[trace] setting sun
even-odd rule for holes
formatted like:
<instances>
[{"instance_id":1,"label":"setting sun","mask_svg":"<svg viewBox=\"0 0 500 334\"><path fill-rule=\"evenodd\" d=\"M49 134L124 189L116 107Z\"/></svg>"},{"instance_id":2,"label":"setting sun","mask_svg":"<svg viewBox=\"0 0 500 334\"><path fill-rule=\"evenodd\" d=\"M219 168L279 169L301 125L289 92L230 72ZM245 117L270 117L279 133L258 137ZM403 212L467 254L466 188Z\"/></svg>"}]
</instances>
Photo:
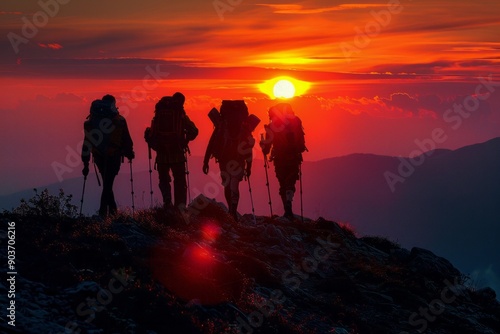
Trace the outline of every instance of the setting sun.
<instances>
[{"instance_id":1,"label":"setting sun","mask_svg":"<svg viewBox=\"0 0 500 334\"><path fill-rule=\"evenodd\" d=\"M286 98L284 99L292 98L295 96L299 96L303 94L310 88L311 84L307 82L295 79L291 77L281 76L266 81L258 85L259 90L274 99L278 98Z\"/></svg>"},{"instance_id":2,"label":"setting sun","mask_svg":"<svg viewBox=\"0 0 500 334\"><path fill-rule=\"evenodd\" d=\"M292 98L295 94L295 88L293 84L293 83L288 80L283 79L276 82L276 83L273 88L273 91L274 97L279 98Z\"/></svg>"}]
</instances>

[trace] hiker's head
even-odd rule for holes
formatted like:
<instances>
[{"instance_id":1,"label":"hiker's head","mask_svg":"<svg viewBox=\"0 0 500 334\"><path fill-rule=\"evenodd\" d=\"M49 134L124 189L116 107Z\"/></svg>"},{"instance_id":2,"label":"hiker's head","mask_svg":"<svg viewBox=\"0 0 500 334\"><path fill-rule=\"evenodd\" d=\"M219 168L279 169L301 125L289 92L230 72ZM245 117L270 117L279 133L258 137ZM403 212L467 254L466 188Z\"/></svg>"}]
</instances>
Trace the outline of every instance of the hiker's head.
<instances>
[{"instance_id":1,"label":"hiker's head","mask_svg":"<svg viewBox=\"0 0 500 334\"><path fill-rule=\"evenodd\" d=\"M102 97L102 101L104 101L114 104L116 104L116 100L115 97L109 94L107 94Z\"/></svg>"},{"instance_id":2,"label":"hiker's head","mask_svg":"<svg viewBox=\"0 0 500 334\"><path fill-rule=\"evenodd\" d=\"M182 107L185 101L185 97L182 93L178 92L177 92L173 94L172 98L175 104Z\"/></svg>"},{"instance_id":3,"label":"hiker's head","mask_svg":"<svg viewBox=\"0 0 500 334\"><path fill-rule=\"evenodd\" d=\"M118 113L118 109L116 106L116 100L114 96L109 94L107 94L103 96L101 100L106 103L110 105L111 110L116 113Z\"/></svg>"},{"instance_id":4,"label":"hiker's head","mask_svg":"<svg viewBox=\"0 0 500 334\"><path fill-rule=\"evenodd\" d=\"M268 112L270 120L271 119L284 119L289 116L294 114L293 110L290 104L286 103L280 103L270 108Z\"/></svg>"}]
</instances>

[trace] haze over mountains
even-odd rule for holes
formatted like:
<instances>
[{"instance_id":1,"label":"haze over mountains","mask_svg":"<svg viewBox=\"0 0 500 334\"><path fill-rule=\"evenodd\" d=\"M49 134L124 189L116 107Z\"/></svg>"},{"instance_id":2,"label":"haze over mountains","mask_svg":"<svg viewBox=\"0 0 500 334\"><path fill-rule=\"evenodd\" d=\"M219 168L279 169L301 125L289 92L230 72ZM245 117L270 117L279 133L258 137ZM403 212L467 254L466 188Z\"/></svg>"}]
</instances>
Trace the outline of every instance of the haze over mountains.
<instances>
[{"instance_id":1,"label":"haze over mountains","mask_svg":"<svg viewBox=\"0 0 500 334\"><path fill-rule=\"evenodd\" d=\"M414 167L400 158L365 154L356 154L313 162L305 162L303 166L303 185L304 215L313 218L322 217L349 224L361 235L371 235L384 236L408 248L415 246L426 248L448 259L463 272L474 276L479 286L490 286L500 292L499 270L500 266L500 161L500 137L483 143L469 146L456 150L438 150L423 156L421 165ZM223 201L217 165L211 160L211 173L207 176L201 174L201 157L192 157L189 161L191 172L191 193L193 198L200 193ZM263 164L262 160L256 159L253 166L252 183L255 211L259 215L269 215L269 209ZM135 207L146 207L150 205L148 172L141 171L134 173ZM129 167L124 164L115 184L118 203L122 206L131 206ZM94 175L90 174L87 183L84 210L87 214L96 213L100 192ZM61 187L68 194L73 194L76 203L80 202L82 178L78 177L48 186L53 194ZM283 211L278 194L278 185L272 164L269 170L274 214L282 215ZM0 197L0 207L9 209L18 204L20 197L30 198L33 194L32 189ZM247 182L242 182L240 186L241 195L239 213L251 213ZM401 170L404 177L391 188L386 178L388 172L397 177ZM156 204L160 202L156 170L153 174L153 190ZM293 205L295 213L300 214L299 190Z\"/></svg>"}]
</instances>

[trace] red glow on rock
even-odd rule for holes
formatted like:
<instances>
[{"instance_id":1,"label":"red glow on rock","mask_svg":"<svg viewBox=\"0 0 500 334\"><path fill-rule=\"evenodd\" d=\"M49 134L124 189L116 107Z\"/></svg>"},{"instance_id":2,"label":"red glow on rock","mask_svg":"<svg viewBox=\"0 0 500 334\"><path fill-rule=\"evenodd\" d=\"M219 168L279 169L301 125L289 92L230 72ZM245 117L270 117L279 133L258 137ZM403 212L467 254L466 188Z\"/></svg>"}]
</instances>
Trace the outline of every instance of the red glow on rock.
<instances>
[{"instance_id":1,"label":"red glow on rock","mask_svg":"<svg viewBox=\"0 0 500 334\"><path fill-rule=\"evenodd\" d=\"M156 279L168 289L179 297L187 301L195 300L202 304L217 304L225 301L232 300L239 297L243 288L243 275L229 264L224 262L216 250L206 243L191 243L185 247L181 253L172 253L165 249L156 251L152 261L153 271Z\"/></svg>"},{"instance_id":2,"label":"red glow on rock","mask_svg":"<svg viewBox=\"0 0 500 334\"><path fill-rule=\"evenodd\" d=\"M208 245L203 245L195 244L188 247L185 252L183 256L188 265L192 266L200 266L198 265L206 266L214 262L214 254Z\"/></svg>"},{"instance_id":3,"label":"red glow on rock","mask_svg":"<svg viewBox=\"0 0 500 334\"><path fill-rule=\"evenodd\" d=\"M204 241L211 243L216 241L221 232L221 228L218 224L211 220L209 220L203 225L201 230Z\"/></svg>"}]
</instances>

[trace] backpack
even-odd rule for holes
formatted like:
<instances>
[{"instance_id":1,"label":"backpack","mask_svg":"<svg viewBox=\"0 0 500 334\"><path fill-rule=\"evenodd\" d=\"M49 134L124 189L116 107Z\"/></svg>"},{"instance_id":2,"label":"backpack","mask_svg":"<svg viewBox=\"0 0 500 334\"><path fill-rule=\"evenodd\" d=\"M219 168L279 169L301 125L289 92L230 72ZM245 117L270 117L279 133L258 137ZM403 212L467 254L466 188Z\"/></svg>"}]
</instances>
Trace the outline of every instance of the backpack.
<instances>
[{"instance_id":1,"label":"backpack","mask_svg":"<svg viewBox=\"0 0 500 334\"><path fill-rule=\"evenodd\" d=\"M124 123L115 106L110 101L94 100L91 105L90 113L84 124L86 139L91 143L93 156L99 156L103 157L108 156L115 156L121 154L122 148L122 138L124 131Z\"/></svg>"},{"instance_id":2,"label":"backpack","mask_svg":"<svg viewBox=\"0 0 500 334\"><path fill-rule=\"evenodd\" d=\"M287 140L293 147L295 152L299 153L303 153L306 149L305 142L305 134L303 129L302 122L297 116L290 119L290 123L286 126L287 136Z\"/></svg>"},{"instance_id":3,"label":"backpack","mask_svg":"<svg viewBox=\"0 0 500 334\"><path fill-rule=\"evenodd\" d=\"M247 106L243 100L223 100L220 109L220 113L214 108L210 111L209 116L215 127L211 140L211 155L217 160L225 158L235 158L239 155L244 155L241 153L249 148L253 147L254 143L251 133L260 121L255 115L249 115Z\"/></svg>"},{"instance_id":4,"label":"backpack","mask_svg":"<svg viewBox=\"0 0 500 334\"><path fill-rule=\"evenodd\" d=\"M271 129L273 132L273 156L292 157L302 153L307 150L305 144L305 135L303 129L301 120L295 115L287 114L280 122L276 129ZM270 128L266 125L266 131Z\"/></svg>"},{"instance_id":5,"label":"backpack","mask_svg":"<svg viewBox=\"0 0 500 334\"><path fill-rule=\"evenodd\" d=\"M198 129L194 125L187 117L182 106L176 105L172 97L168 96L163 98L156 104L155 111L155 115L151 123L151 127L146 129L145 138L147 143L153 150L158 151L170 152L173 150L185 150L188 141L195 139L198 133Z\"/></svg>"}]
</instances>

